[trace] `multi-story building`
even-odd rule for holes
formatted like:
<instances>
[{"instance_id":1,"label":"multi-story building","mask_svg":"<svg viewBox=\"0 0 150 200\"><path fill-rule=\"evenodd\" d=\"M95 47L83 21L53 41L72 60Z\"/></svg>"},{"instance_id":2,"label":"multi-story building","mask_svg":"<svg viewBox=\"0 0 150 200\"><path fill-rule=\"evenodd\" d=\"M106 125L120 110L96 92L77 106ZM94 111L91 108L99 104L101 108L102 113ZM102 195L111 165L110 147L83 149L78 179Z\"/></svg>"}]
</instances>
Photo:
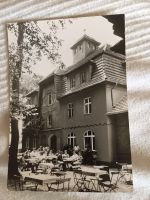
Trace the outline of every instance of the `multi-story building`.
<instances>
[{"instance_id":1,"label":"multi-story building","mask_svg":"<svg viewBox=\"0 0 150 200\"><path fill-rule=\"evenodd\" d=\"M71 48L73 51L73 56L74 64L71 66L63 70L58 70L50 75L39 83L39 105L42 122L42 128L39 133L40 145L47 146L47 145L54 149L62 149L64 145L68 144L72 146L77 145L83 150L88 147L97 152L97 160L106 162L121 161L130 161L131 158L129 133L127 101L126 75L125 60L125 56L115 52L106 47L105 49L99 48L99 43L92 38L86 35L85 35L75 43Z\"/></svg>"},{"instance_id":2,"label":"multi-story building","mask_svg":"<svg viewBox=\"0 0 150 200\"><path fill-rule=\"evenodd\" d=\"M40 112L38 110L39 106L39 102L38 97L39 99L39 93L37 88L26 95L27 99L28 98L27 102L28 108L26 108L26 118L24 120L23 125L22 140L22 150L24 151L26 149L37 148L39 145L39 140L38 136L39 128L39 115L36 113Z\"/></svg>"}]
</instances>

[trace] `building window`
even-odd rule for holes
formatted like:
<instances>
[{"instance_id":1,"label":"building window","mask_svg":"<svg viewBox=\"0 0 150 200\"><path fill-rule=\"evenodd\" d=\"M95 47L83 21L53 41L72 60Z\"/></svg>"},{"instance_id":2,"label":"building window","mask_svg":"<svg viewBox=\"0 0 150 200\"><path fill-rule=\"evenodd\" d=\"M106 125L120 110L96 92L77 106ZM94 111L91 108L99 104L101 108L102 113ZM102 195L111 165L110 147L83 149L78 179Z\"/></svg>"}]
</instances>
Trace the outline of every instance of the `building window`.
<instances>
[{"instance_id":1,"label":"building window","mask_svg":"<svg viewBox=\"0 0 150 200\"><path fill-rule=\"evenodd\" d=\"M70 103L68 105L68 118L72 118L73 116L73 105L74 104Z\"/></svg>"},{"instance_id":2,"label":"building window","mask_svg":"<svg viewBox=\"0 0 150 200\"><path fill-rule=\"evenodd\" d=\"M52 126L52 115L50 113L47 118L47 126L50 127Z\"/></svg>"},{"instance_id":3,"label":"building window","mask_svg":"<svg viewBox=\"0 0 150 200\"><path fill-rule=\"evenodd\" d=\"M89 41L88 43L88 48L92 47L91 46L91 43Z\"/></svg>"},{"instance_id":4,"label":"building window","mask_svg":"<svg viewBox=\"0 0 150 200\"><path fill-rule=\"evenodd\" d=\"M29 137L27 137L26 140L26 149L29 149Z\"/></svg>"},{"instance_id":5,"label":"building window","mask_svg":"<svg viewBox=\"0 0 150 200\"><path fill-rule=\"evenodd\" d=\"M82 45L80 43L79 47L79 50L82 50Z\"/></svg>"},{"instance_id":6,"label":"building window","mask_svg":"<svg viewBox=\"0 0 150 200\"><path fill-rule=\"evenodd\" d=\"M86 148L93 150L91 151L95 150L95 135L92 131L88 131L84 133L84 149L88 149Z\"/></svg>"},{"instance_id":7,"label":"building window","mask_svg":"<svg viewBox=\"0 0 150 200\"><path fill-rule=\"evenodd\" d=\"M74 76L70 78L70 88L71 88L75 87L75 76Z\"/></svg>"},{"instance_id":8,"label":"building window","mask_svg":"<svg viewBox=\"0 0 150 200\"><path fill-rule=\"evenodd\" d=\"M37 144L37 141L35 136L33 139L33 148L36 148Z\"/></svg>"},{"instance_id":9,"label":"building window","mask_svg":"<svg viewBox=\"0 0 150 200\"><path fill-rule=\"evenodd\" d=\"M80 78L80 82L81 84L85 82L86 82L86 72L84 70L82 73L81 71Z\"/></svg>"},{"instance_id":10,"label":"building window","mask_svg":"<svg viewBox=\"0 0 150 200\"><path fill-rule=\"evenodd\" d=\"M73 148L75 145L75 138L76 138L74 133L70 133L69 135L68 133L68 145L69 145Z\"/></svg>"},{"instance_id":11,"label":"building window","mask_svg":"<svg viewBox=\"0 0 150 200\"><path fill-rule=\"evenodd\" d=\"M92 113L91 102L91 97L87 97L89 98L85 98L84 101L84 114L91 114Z\"/></svg>"},{"instance_id":12,"label":"building window","mask_svg":"<svg viewBox=\"0 0 150 200\"><path fill-rule=\"evenodd\" d=\"M52 92L48 93L48 105L51 105L52 103L52 93L50 93Z\"/></svg>"}]
</instances>

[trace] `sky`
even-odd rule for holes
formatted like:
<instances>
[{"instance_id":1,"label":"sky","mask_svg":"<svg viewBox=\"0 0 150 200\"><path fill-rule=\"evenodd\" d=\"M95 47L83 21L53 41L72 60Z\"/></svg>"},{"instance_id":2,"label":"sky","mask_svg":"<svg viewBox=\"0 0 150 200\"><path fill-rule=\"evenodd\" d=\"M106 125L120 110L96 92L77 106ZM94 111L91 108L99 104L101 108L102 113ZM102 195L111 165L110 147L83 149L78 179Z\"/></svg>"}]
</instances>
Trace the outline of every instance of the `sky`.
<instances>
[{"instance_id":1,"label":"sky","mask_svg":"<svg viewBox=\"0 0 150 200\"><path fill-rule=\"evenodd\" d=\"M94 38L96 40L101 43L102 46L106 44L108 44L111 46L115 45L117 43L121 40L121 38L115 35L114 36L113 24L103 17L99 16L94 16L90 17L71 18L72 23L66 23L65 27L63 30L60 28L56 36L63 40L62 47L59 48L59 52L62 60L66 66L67 67L73 64L73 53L70 47L80 38L85 34L89 36ZM47 58L43 56L42 60L32 67L33 72L44 77L48 75L57 68L57 66L51 63ZM40 21L39 26L40 24L40 28L46 32L47 31L43 21Z\"/></svg>"}]
</instances>

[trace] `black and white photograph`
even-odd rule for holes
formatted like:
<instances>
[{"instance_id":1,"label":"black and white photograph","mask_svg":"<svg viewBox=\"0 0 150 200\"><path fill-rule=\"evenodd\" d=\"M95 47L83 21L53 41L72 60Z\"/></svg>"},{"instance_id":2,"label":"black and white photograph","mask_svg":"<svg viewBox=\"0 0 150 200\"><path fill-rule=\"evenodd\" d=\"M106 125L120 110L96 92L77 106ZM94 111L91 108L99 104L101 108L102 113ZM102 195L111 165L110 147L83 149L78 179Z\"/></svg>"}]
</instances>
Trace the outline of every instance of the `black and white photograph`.
<instances>
[{"instance_id":1,"label":"black and white photograph","mask_svg":"<svg viewBox=\"0 0 150 200\"><path fill-rule=\"evenodd\" d=\"M130 141L130 134L128 114L126 70L125 35L125 17L122 13L117 15L93 16L67 18L47 19L23 21L18 21L7 23L7 36L8 42L10 85L10 125L8 175L8 190L21 191L27 190L32 191L55 192L95 192L99 193L120 192L132 192L133 188L132 165Z\"/></svg>"}]
</instances>

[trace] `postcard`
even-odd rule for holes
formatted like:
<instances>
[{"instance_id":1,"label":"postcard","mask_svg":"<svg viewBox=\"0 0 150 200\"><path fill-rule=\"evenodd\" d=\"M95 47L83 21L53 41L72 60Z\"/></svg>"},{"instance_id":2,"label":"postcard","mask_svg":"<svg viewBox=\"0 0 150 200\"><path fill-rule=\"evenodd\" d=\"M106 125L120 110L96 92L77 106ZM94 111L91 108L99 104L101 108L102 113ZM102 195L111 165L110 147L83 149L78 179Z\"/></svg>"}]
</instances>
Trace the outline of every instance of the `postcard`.
<instances>
[{"instance_id":1,"label":"postcard","mask_svg":"<svg viewBox=\"0 0 150 200\"><path fill-rule=\"evenodd\" d=\"M10 137L9 152L8 175L8 188L11 190L19 190L77 192L130 192L133 188L132 168L128 114L126 74L125 35L125 18L123 14L118 15L94 16L54 19L21 21L11 22L7 24L10 78Z\"/></svg>"}]
</instances>

